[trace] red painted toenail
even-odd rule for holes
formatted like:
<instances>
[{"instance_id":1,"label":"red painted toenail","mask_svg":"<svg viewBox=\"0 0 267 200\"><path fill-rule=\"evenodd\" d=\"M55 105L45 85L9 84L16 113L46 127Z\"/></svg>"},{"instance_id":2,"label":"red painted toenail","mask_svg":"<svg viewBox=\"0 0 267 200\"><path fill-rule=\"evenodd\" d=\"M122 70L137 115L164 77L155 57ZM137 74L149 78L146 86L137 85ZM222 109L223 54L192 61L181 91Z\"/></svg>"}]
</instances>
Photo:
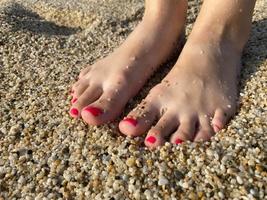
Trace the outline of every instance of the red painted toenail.
<instances>
[{"instance_id":1,"label":"red painted toenail","mask_svg":"<svg viewBox=\"0 0 267 200\"><path fill-rule=\"evenodd\" d=\"M154 136L150 136L145 140L153 144L156 142L156 138Z\"/></svg>"},{"instance_id":2,"label":"red painted toenail","mask_svg":"<svg viewBox=\"0 0 267 200\"><path fill-rule=\"evenodd\" d=\"M132 118L125 118L123 121L127 122L134 126L138 125L137 124L137 120L136 120Z\"/></svg>"},{"instance_id":3,"label":"red painted toenail","mask_svg":"<svg viewBox=\"0 0 267 200\"><path fill-rule=\"evenodd\" d=\"M77 98L73 98L71 101L72 104L76 102L77 100Z\"/></svg>"},{"instance_id":4,"label":"red painted toenail","mask_svg":"<svg viewBox=\"0 0 267 200\"><path fill-rule=\"evenodd\" d=\"M98 116L104 112L100 109L96 107L90 106L89 106L84 109L84 110L91 113L92 115L97 116Z\"/></svg>"},{"instance_id":5,"label":"red painted toenail","mask_svg":"<svg viewBox=\"0 0 267 200\"><path fill-rule=\"evenodd\" d=\"M71 114L75 116L77 116L79 113L78 109L74 108L73 107L70 111Z\"/></svg>"},{"instance_id":6,"label":"red painted toenail","mask_svg":"<svg viewBox=\"0 0 267 200\"><path fill-rule=\"evenodd\" d=\"M184 141L180 139L176 139L175 142L175 144L180 144L184 142Z\"/></svg>"}]
</instances>

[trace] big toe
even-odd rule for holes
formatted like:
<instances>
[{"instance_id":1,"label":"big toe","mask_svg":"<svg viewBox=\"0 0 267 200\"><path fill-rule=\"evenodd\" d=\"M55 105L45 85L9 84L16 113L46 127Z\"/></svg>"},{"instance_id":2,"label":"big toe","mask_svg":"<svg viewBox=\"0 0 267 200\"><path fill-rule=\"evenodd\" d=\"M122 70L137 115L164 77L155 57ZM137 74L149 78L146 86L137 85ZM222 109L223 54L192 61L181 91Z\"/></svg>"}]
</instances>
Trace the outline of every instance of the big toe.
<instances>
[{"instance_id":1,"label":"big toe","mask_svg":"<svg viewBox=\"0 0 267 200\"><path fill-rule=\"evenodd\" d=\"M80 117L82 109L87 105L95 101L101 95L102 91L99 87L86 85L86 87L82 86L83 89L78 90L74 91L73 97L71 102L72 104L69 113L71 116L75 118Z\"/></svg>"},{"instance_id":2,"label":"big toe","mask_svg":"<svg viewBox=\"0 0 267 200\"><path fill-rule=\"evenodd\" d=\"M111 121L120 114L125 103L125 99L120 97L120 92L118 92L114 90L111 90L107 91L103 91L105 92L101 95L99 99L83 108L81 115L84 121L89 124L92 125L100 125L107 122Z\"/></svg>"}]
</instances>

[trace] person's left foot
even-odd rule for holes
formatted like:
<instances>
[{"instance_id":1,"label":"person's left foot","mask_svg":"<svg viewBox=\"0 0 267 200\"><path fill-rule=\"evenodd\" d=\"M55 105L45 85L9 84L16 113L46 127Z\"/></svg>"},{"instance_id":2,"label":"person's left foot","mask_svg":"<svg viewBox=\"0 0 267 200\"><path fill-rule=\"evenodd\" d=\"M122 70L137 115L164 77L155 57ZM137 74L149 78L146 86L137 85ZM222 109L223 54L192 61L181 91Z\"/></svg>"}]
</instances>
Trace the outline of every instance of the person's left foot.
<instances>
[{"instance_id":1,"label":"person's left foot","mask_svg":"<svg viewBox=\"0 0 267 200\"><path fill-rule=\"evenodd\" d=\"M160 84L156 85L150 92L146 98L137 108L130 112L126 118L120 122L119 127L121 132L130 136L138 136L148 131L145 141L146 146L153 148L164 144L168 138L171 143L175 144L179 144L187 140L193 141L208 140L217 132L223 128L231 117L235 114L236 108L237 86L237 78L240 66L240 53L236 52L231 45L221 41L205 41L201 36L188 41L181 54L176 64L171 71Z\"/></svg>"}]
</instances>

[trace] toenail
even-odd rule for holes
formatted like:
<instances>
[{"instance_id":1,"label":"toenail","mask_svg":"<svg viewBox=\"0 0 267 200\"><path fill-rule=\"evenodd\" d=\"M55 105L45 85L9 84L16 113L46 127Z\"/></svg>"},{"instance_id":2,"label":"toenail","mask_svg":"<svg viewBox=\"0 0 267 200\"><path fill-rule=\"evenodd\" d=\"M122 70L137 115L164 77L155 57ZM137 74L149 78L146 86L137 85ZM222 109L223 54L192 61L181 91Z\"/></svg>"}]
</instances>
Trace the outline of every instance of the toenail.
<instances>
[{"instance_id":1,"label":"toenail","mask_svg":"<svg viewBox=\"0 0 267 200\"><path fill-rule=\"evenodd\" d=\"M73 107L70 111L71 114L77 116L79 113L78 109L74 108Z\"/></svg>"},{"instance_id":2,"label":"toenail","mask_svg":"<svg viewBox=\"0 0 267 200\"><path fill-rule=\"evenodd\" d=\"M220 127L214 124L213 123L213 128L215 132L216 133L220 131L222 129Z\"/></svg>"},{"instance_id":3,"label":"toenail","mask_svg":"<svg viewBox=\"0 0 267 200\"><path fill-rule=\"evenodd\" d=\"M127 122L134 126L138 125L137 124L137 120L136 120L132 118L126 118L122 120L126 122Z\"/></svg>"},{"instance_id":4,"label":"toenail","mask_svg":"<svg viewBox=\"0 0 267 200\"><path fill-rule=\"evenodd\" d=\"M177 145L183 143L184 141L180 139L176 139L175 141L175 145L176 143Z\"/></svg>"},{"instance_id":5,"label":"toenail","mask_svg":"<svg viewBox=\"0 0 267 200\"><path fill-rule=\"evenodd\" d=\"M83 110L89 112L96 117L103 113L104 112L100 109L96 107L90 106L87 107Z\"/></svg>"},{"instance_id":6,"label":"toenail","mask_svg":"<svg viewBox=\"0 0 267 200\"><path fill-rule=\"evenodd\" d=\"M71 101L72 105L73 104L77 101L77 98L73 98Z\"/></svg>"},{"instance_id":7,"label":"toenail","mask_svg":"<svg viewBox=\"0 0 267 200\"><path fill-rule=\"evenodd\" d=\"M156 142L156 138L154 136L150 136L145 140L153 144Z\"/></svg>"}]
</instances>

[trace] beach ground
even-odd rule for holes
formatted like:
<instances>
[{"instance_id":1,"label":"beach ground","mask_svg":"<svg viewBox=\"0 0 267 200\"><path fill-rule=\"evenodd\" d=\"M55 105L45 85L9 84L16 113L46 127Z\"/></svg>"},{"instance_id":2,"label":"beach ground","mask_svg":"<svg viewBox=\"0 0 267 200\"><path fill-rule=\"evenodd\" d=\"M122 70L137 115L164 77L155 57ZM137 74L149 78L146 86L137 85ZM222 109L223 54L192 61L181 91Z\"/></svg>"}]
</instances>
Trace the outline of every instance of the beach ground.
<instances>
[{"instance_id":1,"label":"beach ground","mask_svg":"<svg viewBox=\"0 0 267 200\"><path fill-rule=\"evenodd\" d=\"M86 125L82 120L72 119L68 113L71 97L68 92L83 67L107 55L124 40L141 19L144 9L143 0L107 0L103 1L91 0L72 1L68 0L42 0L38 1L30 0L22 1L0 0L0 155L0 200L15 199L126 199L267 199L267 114L267 4L266 0L258 0L254 14L251 35L242 59L242 68L237 115L229 122L228 126L217 134L210 142L200 143L187 142L178 146L166 145L153 151L148 150L143 144L143 137L127 138L119 133L117 126L120 119L139 103L146 95L150 88L161 80L173 64L178 56L176 52L157 72L135 98L131 99L123 114L112 123L96 127ZM200 1L190 0L186 33L189 34L200 7Z\"/></svg>"}]
</instances>

